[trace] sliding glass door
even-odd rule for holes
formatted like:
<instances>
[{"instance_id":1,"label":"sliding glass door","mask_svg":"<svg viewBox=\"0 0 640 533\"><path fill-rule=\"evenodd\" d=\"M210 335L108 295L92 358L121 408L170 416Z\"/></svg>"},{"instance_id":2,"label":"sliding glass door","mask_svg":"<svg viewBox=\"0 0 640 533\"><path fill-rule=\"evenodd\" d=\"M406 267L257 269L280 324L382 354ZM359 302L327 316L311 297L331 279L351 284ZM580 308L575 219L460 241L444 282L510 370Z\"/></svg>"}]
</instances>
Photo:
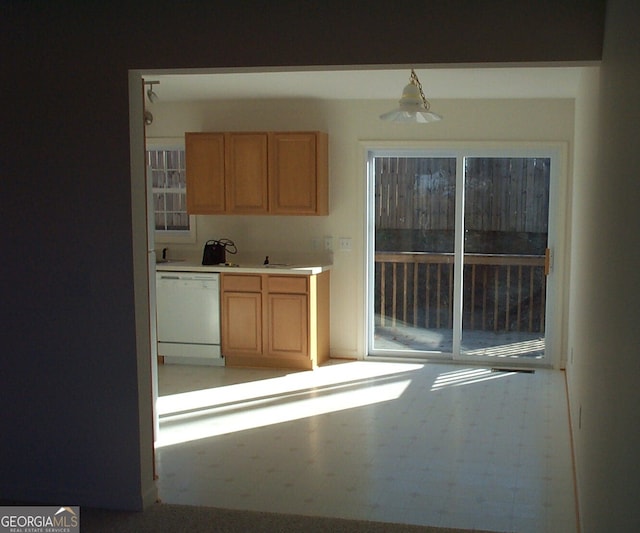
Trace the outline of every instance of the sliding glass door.
<instances>
[{"instance_id":1,"label":"sliding glass door","mask_svg":"<svg viewBox=\"0 0 640 533\"><path fill-rule=\"evenodd\" d=\"M548 238L550 158L536 157L467 157L464 161L464 207L463 304L461 353L465 356L486 356L501 359L517 357L541 358L544 354L546 291L545 258Z\"/></svg>"},{"instance_id":2,"label":"sliding glass door","mask_svg":"<svg viewBox=\"0 0 640 533\"><path fill-rule=\"evenodd\" d=\"M369 354L385 356L540 361L544 359L548 301L549 247L549 206L553 159L549 154L507 150L456 149L449 151L387 149L368 151L369 275Z\"/></svg>"},{"instance_id":3,"label":"sliding glass door","mask_svg":"<svg viewBox=\"0 0 640 533\"><path fill-rule=\"evenodd\" d=\"M422 351L434 353L452 353L453 334L454 246L456 184L456 159L452 157L414 157L380 156L373 159L374 199L374 292L373 296L374 348L395 351Z\"/></svg>"}]
</instances>

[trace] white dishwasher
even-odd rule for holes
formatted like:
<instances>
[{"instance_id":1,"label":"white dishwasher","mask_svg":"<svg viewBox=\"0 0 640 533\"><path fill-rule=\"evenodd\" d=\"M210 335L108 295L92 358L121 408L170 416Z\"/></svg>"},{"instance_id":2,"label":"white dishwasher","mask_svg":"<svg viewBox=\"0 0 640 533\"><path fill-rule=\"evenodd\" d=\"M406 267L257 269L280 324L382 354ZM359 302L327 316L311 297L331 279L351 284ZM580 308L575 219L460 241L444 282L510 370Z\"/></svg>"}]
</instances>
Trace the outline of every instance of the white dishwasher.
<instances>
[{"instance_id":1,"label":"white dishwasher","mask_svg":"<svg viewBox=\"0 0 640 533\"><path fill-rule=\"evenodd\" d=\"M157 298L157 321L158 355L165 356L165 363L205 364L223 366L224 362L220 347L220 305L219 274L215 273L158 271L156 276Z\"/></svg>"}]
</instances>

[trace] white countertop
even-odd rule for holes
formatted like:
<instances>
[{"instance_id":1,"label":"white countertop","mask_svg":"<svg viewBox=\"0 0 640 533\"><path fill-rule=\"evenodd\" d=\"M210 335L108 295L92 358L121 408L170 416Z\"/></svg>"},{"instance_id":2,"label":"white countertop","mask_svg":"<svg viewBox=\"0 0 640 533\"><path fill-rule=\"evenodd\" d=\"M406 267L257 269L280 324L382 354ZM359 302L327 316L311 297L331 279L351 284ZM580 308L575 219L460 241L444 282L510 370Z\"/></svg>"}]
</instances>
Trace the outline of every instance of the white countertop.
<instances>
[{"instance_id":1,"label":"white countertop","mask_svg":"<svg viewBox=\"0 0 640 533\"><path fill-rule=\"evenodd\" d=\"M168 260L170 261L157 263L155 268L159 272L205 272L255 274L278 274L301 275L317 275L330 269L332 265L313 264L309 265L273 263L268 265L256 264L240 264L230 263L226 265L203 265L199 262L184 260Z\"/></svg>"}]
</instances>

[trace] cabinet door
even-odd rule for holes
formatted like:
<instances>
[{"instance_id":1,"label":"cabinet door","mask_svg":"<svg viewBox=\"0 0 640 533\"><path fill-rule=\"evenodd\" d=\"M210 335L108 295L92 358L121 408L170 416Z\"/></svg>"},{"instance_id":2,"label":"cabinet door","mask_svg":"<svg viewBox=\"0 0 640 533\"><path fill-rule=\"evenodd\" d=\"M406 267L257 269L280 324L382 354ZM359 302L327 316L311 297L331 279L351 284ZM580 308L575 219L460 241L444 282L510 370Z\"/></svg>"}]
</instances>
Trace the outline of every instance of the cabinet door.
<instances>
[{"instance_id":1,"label":"cabinet door","mask_svg":"<svg viewBox=\"0 0 640 533\"><path fill-rule=\"evenodd\" d=\"M222 306L222 351L224 356L243 355L261 355L263 351L262 338L263 333L262 326L262 293L236 292L224 292Z\"/></svg>"},{"instance_id":2,"label":"cabinet door","mask_svg":"<svg viewBox=\"0 0 640 533\"><path fill-rule=\"evenodd\" d=\"M289 133L272 133L269 140L270 174L269 195L271 214L285 214L312 215L328 213L327 164L327 134L316 132L291 132Z\"/></svg>"},{"instance_id":3,"label":"cabinet door","mask_svg":"<svg viewBox=\"0 0 640 533\"><path fill-rule=\"evenodd\" d=\"M267 133L227 133L225 138L226 144L226 192L227 212L231 214L266 214L268 209L268 168Z\"/></svg>"},{"instance_id":4,"label":"cabinet door","mask_svg":"<svg viewBox=\"0 0 640 533\"><path fill-rule=\"evenodd\" d=\"M309 325L308 298L307 294L278 294L268 293L268 324L267 339L269 356L307 359L309 355L309 338L308 329Z\"/></svg>"},{"instance_id":5,"label":"cabinet door","mask_svg":"<svg viewBox=\"0 0 640 533\"><path fill-rule=\"evenodd\" d=\"M224 135L220 133L185 133L186 180L186 189L187 210L189 214L210 214L221 213L225 211L225 175Z\"/></svg>"}]
</instances>

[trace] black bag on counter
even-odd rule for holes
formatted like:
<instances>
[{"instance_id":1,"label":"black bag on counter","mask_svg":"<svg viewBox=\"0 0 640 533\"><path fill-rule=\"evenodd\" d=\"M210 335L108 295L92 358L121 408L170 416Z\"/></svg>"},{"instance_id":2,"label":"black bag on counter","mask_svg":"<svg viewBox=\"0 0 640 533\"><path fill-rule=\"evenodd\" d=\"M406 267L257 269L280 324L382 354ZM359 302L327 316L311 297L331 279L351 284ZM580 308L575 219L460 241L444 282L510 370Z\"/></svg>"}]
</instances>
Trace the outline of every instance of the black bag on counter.
<instances>
[{"instance_id":1,"label":"black bag on counter","mask_svg":"<svg viewBox=\"0 0 640 533\"><path fill-rule=\"evenodd\" d=\"M214 265L226 263L226 252L234 254L238 251L233 241L226 239L222 239L220 240L210 240L205 243L203 254L202 265Z\"/></svg>"}]
</instances>

